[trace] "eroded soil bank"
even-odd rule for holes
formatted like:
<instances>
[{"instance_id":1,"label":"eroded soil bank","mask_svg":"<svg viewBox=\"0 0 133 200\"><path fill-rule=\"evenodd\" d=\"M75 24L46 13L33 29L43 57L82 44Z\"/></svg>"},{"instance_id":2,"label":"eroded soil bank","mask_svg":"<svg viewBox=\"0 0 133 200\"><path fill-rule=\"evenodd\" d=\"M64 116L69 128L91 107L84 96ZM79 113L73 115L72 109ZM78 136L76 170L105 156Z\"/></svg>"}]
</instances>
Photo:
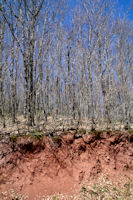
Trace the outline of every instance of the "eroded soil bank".
<instances>
[{"instance_id":1,"label":"eroded soil bank","mask_svg":"<svg viewBox=\"0 0 133 200\"><path fill-rule=\"evenodd\" d=\"M114 183L123 182L129 180L133 180L133 134L124 132L105 132L107 131L90 134L84 134L73 132L63 133L59 136L50 137L46 136L42 137L23 136L16 138L11 138L10 142L0 142L0 187L1 199L2 197L2 192L12 189L20 193L28 195L28 199L32 200L39 195L52 195L58 193L75 195L79 193L82 184L87 184L96 180L101 176L109 177Z\"/></svg>"}]
</instances>

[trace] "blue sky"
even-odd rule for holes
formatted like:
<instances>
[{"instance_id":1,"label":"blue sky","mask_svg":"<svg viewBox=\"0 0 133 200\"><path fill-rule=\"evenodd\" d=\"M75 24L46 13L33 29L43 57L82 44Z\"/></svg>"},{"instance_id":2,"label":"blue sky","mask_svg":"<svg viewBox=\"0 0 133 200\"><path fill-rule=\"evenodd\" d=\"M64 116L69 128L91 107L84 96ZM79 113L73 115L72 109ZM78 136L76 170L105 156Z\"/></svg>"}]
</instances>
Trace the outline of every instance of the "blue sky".
<instances>
[{"instance_id":1,"label":"blue sky","mask_svg":"<svg viewBox=\"0 0 133 200\"><path fill-rule=\"evenodd\" d=\"M130 6L130 9L128 13L128 18L132 20L133 20L133 0L118 0L118 5L117 3L118 9L122 8L122 11L125 13L128 9Z\"/></svg>"},{"instance_id":2,"label":"blue sky","mask_svg":"<svg viewBox=\"0 0 133 200\"><path fill-rule=\"evenodd\" d=\"M121 11L121 14L127 13L126 12L130 5L131 7L131 8L128 14L128 18L132 20L133 20L133 0L112 0L112 2L116 3L116 9L119 11L117 12ZM72 10L77 4L79 0L67 0L68 2L68 19L70 14L70 13Z\"/></svg>"}]
</instances>

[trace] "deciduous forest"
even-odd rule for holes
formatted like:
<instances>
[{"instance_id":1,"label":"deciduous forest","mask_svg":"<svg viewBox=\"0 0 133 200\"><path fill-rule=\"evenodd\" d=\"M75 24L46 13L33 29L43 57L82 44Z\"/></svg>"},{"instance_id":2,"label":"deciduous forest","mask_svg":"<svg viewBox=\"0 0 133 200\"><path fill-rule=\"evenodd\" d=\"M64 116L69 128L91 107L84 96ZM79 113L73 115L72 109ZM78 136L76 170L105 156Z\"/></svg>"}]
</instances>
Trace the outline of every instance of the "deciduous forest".
<instances>
[{"instance_id":1,"label":"deciduous forest","mask_svg":"<svg viewBox=\"0 0 133 200\"><path fill-rule=\"evenodd\" d=\"M23 115L28 121L29 127L38 123L40 115L46 122L49 115L56 119L60 116L70 119L71 123L76 120L80 123L85 119L92 123L92 130L98 124L106 123L107 126L112 126L117 122L123 123L128 129L133 120L133 32L132 21L127 18L125 13L122 17L119 9L117 12L114 1L96 1L80 1L71 14L71 19L65 20L67 14L66 10L66 1L42 0L38 1L34 0L26 1L17 0L5 1L0 1L0 83L0 114L3 121L3 126L6 126L6 116L8 115L12 118L12 122L15 123L18 115ZM67 26L66 23L72 23Z\"/></svg>"},{"instance_id":2,"label":"deciduous forest","mask_svg":"<svg viewBox=\"0 0 133 200\"><path fill-rule=\"evenodd\" d=\"M131 0L127 1L127 5L121 1L107 0L0 0L0 177L0 192L5 189L3 184L7 182L6 176L19 177L21 173L17 171L23 169L28 174L28 172L23 164L28 162L26 159L32 160L29 170L32 168L30 175L26 175L25 181L21 181L18 191L23 193L28 192L29 198L33 200L38 191L43 191L38 183L35 174L41 171L45 168L48 174L53 173L54 181L54 187L47 178L42 184L47 191L45 194L53 194L55 192L66 192L64 188L70 189L74 184L77 176L79 177L78 181L88 180L86 173L90 173L89 177L96 177L99 173L106 174L107 171L111 178L120 177L122 173L129 178L132 173L133 165L132 161L133 151L132 145L133 137L133 43L133 5ZM95 194L99 192L94 190L92 195L88 196L86 187L82 185L82 193L84 197L78 199L99 199ZM74 174L68 175L69 170L72 171L72 166L76 166L76 160L69 165L73 159L82 160L78 170L74 168L73 173L77 171L78 175ZM84 159L80 158L81 153L87 159L93 157L89 164L83 165ZM118 192L115 199L130 199L131 195L118 197ZM61 173L62 176L55 175L55 171L60 174L59 165L61 170L70 169ZM39 161L43 156L48 158L43 166L43 161ZM60 181L65 175L68 185ZM32 184L38 187L32 195ZM18 197L11 198L8 193L8 198L12 200L19 199ZM28 178L29 176L35 178L35 182ZM57 180L59 187L54 189ZM7 171L2 171L3 165ZM27 190L25 189L24 184L27 184ZM68 200L75 198L69 196ZM39 162L33 162L36 158ZM13 173L14 165L16 171ZM56 196L51 198L57 200ZM11 167L7 167L9 162ZM15 185L17 178L13 182ZM13 185L15 189L18 187ZM114 199L113 195L110 199ZM11 188L6 185L6 188Z\"/></svg>"}]
</instances>

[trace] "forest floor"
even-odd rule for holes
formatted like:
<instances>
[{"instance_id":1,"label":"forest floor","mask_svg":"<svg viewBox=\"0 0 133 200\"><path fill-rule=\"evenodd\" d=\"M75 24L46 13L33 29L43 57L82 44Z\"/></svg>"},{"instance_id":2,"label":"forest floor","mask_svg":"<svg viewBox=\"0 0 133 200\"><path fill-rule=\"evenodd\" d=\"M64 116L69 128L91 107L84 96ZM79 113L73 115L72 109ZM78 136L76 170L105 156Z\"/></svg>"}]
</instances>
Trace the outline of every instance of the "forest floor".
<instances>
[{"instance_id":1,"label":"forest floor","mask_svg":"<svg viewBox=\"0 0 133 200\"><path fill-rule=\"evenodd\" d=\"M23 200L21 199L34 200L49 199L53 200L70 199L110 199L133 200L133 132L119 131L103 131L85 132L82 130L69 130L51 136L45 135L39 132L18 135L6 134L0 133L0 200Z\"/></svg>"}]
</instances>

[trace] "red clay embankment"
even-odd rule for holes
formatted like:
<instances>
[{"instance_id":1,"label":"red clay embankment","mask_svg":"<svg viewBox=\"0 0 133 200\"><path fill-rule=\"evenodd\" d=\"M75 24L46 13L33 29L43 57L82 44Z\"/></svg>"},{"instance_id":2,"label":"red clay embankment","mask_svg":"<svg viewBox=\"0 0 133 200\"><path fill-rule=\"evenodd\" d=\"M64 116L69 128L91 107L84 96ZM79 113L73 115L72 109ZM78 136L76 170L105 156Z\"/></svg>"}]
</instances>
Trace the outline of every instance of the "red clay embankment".
<instances>
[{"instance_id":1,"label":"red clay embankment","mask_svg":"<svg viewBox=\"0 0 133 200\"><path fill-rule=\"evenodd\" d=\"M84 183L86 184L96 179L102 175L109 177L112 181L117 182L121 180L132 178L133 170L133 135L128 133L123 133L118 131L116 132L103 132L95 134L90 134L76 135L73 133L63 133L59 136L56 136L52 138L46 137L37 138L29 137L19 137L7 144L1 143L0 150L1 154L0 161L0 192L10 190L8 189L13 189L18 192L23 194L27 194L31 200L39 194L51 195L56 193L73 194L78 193L81 187L79 183Z\"/></svg>"}]
</instances>

